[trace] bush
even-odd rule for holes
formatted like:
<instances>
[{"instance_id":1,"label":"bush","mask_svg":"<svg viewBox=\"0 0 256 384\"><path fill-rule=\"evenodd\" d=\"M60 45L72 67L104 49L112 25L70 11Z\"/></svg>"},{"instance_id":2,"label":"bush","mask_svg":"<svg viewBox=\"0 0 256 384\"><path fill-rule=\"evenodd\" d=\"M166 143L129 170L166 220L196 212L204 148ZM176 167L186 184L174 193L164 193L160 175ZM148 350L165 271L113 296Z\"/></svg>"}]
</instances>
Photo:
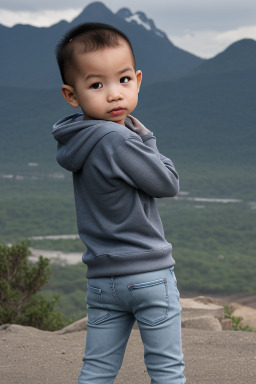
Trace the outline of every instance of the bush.
<instances>
[{"instance_id":1,"label":"bush","mask_svg":"<svg viewBox=\"0 0 256 384\"><path fill-rule=\"evenodd\" d=\"M50 276L49 260L40 256L39 260L36 264L30 265L28 261L29 250L26 242L21 242L20 244L10 247L6 245L0 244L0 325L8 323L12 323L36 327L45 330L54 330L62 328L65 325L62 314L55 312L54 308L58 300L57 296L47 299L42 296L38 293L47 282Z\"/></svg>"}]
</instances>

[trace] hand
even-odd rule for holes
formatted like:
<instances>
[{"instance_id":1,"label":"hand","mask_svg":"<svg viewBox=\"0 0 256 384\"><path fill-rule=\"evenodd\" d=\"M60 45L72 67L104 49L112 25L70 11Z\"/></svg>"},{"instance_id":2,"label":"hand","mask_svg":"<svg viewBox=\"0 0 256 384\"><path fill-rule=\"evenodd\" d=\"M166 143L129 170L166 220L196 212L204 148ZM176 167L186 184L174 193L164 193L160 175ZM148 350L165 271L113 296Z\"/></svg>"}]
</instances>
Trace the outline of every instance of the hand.
<instances>
[{"instance_id":1,"label":"hand","mask_svg":"<svg viewBox=\"0 0 256 384\"><path fill-rule=\"evenodd\" d=\"M134 117L130 115L128 115L128 119L129 117L133 125L133 127L128 127L140 136L143 136L149 134L150 132L139 120Z\"/></svg>"}]
</instances>

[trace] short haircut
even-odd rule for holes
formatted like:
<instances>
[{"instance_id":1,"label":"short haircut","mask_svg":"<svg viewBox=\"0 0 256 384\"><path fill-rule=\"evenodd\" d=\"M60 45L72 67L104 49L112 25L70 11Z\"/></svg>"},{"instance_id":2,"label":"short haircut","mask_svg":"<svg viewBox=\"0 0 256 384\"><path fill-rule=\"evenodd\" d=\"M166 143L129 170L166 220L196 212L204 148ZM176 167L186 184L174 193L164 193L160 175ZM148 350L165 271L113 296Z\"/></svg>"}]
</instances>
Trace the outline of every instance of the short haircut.
<instances>
[{"instance_id":1,"label":"short haircut","mask_svg":"<svg viewBox=\"0 0 256 384\"><path fill-rule=\"evenodd\" d=\"M135 68L135 57L131 43L128 37L124 33L109 25L101 23L83 23L69 30L58 44L56 48L56 56L62 79L64 84L68 84L70 81L70 71L72 67L73 69L75 64L74 55L81 54L92 52L107 47L120 47L120 38L126 41L130 48Z\"/></svg>"}]
</instances>

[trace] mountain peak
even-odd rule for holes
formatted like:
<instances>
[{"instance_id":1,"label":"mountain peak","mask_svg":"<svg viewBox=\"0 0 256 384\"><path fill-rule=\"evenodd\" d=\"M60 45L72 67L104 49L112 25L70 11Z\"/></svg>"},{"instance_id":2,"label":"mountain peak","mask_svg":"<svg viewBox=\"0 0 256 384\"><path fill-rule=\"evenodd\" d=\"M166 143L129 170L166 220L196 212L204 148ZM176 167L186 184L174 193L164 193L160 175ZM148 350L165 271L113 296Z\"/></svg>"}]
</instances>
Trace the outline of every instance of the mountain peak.
<instances>
[{"instance_id":1,"label":"mountain peak","mask_svg":"<svg viewBox=\"0 0 256 384\"><path fill-rule=\"evenodd\" d=\"M97 2L90 3L89 5L85 7L80 15L72 21L72 24L75 25L86 22L95 22L97 21L102 22L102 19L108 18L113 16L113 14L111 10L105 6L105 4L101 2L97 1Z\"/></svg>"},{"instance_id":2,"label":"mountain peak","mask_svg":"<svg viewBox=\"0 0 256 384\"><path fill-rule=\"evenodd\" d=\"M133 15L129 8L124 8L126 7L122 8L118 11L116 13L117 16L124 20L125 20Z\"/></svg>"},{"instance_id":3,"label":"mountain peak","mask_svg":"<svg viewBox=\"0 0 256 384\"><path fill-rule=\"evenodd\" d=\"M242 39L232 44L222 52L217 55L211 59L206 61L193 71L193 74L216 74L232 72L236 71L240 71L255 70L256 66L256 41L252 39Z\"/></svg>"},{"instance_id":4,"label":"mountain peak","mask_svg":"<svg viewBox=\"0 0 256 384\"><path fill-rule=\"evenodd\" d=\"M118 13L114 13L101 2L93 2L86 7L79 16L74 19L71 23L63 21L56 24L48 28L37 28L35 37L35 27L27 26L18 26L10 28L0 28L0 51L3 57L8 56L9 61L3 60L0 63L0 70L1 74L0 85L16 86L30 88L45 88L52 87L60 84L60 78L54 56L55 42L57 43L67 30L85 22L95 22L108 24L113 26L126 34L131 42L135 53L136 61L136 65L143 71L144 79L144 83L151 83L171 78L176 78L196 67L203 61L199 58L179 49L172 44L162 31L158 30L152 20L148 18L144 12L140 12L133 13L127 8L121 9ZM9 45L5 43L11 39L18 48L10 52ZM19 69L14 65L19 60ZM26 43L24 47L24 40Z\"/></svg>"},{"instance_id":5,"label":"mountain peak","mask_svg":"<svg viewBox=\"0 0 256 384\"><path fill-rule=\"evenodd\" d=\"M154 21L151 19L149 19L145 13L141 11L137 11L136 13L132 13L128 8L122 8L115 14L119 17L125 21L129 23L135 23L143 27L147 30L153 32L159 36L165 38L167 38L166 34L162 31L156 28Z\"/></svg>"},{"instance_id":6,"label":"mountain peak","mask_svg":"<svg viewBox=\"0 0 256 384\"><path fill-rule=\"evenodd\" d=\"M105 11L109 9L105 6L105 4L99 1L95 1L97 2L90 3L87 7L85 7L84 11L86 10L87 12L94 11Z\"/></svg>"},{"instance_id":7,"label":"mountain peak","mask_svg":"<svg viewBox=\"0 0 256 384\"><path fill-rule=\"evenodd\" d=\"M256 45L256 41L252 39L246 38L238 41L230 45L226 50L219 54L220 55L228 54L237 55L246 55L246 60L255 59Z\"/></svg>"}]
</instances>

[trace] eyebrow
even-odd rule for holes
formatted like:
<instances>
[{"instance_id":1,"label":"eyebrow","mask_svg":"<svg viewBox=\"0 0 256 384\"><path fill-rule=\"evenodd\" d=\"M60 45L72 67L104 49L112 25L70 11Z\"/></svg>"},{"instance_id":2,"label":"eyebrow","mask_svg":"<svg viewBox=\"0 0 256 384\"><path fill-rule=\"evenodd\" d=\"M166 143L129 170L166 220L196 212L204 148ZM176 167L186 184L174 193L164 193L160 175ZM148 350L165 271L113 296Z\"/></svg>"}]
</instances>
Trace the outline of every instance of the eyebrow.
<instances>
[{"instance_id":1,"label":"eyebrow","mask_svg":"<svg viewBox=\"0 0 256 384\"><path fill-rule=\"evenodd\" d=\"M97 77L98 78L103 78L104 76L105 75L90 73L92 74L88 74L85 78L85 80L87 80L91 78ZM133 71L132 67L127 67L118 72L119 75L120 73L120 75L126 72L130 72L130 71L134 72Z\"/></svg>"},{"instance_id":2,"label":"eyebrow","mask_svg":"<svg viewBox=\"0 0 256 384\"><path fill-rule=\"evenodd\" d=\"M128 67L118 72L120 74L122 74L126 72L133 71L132 67Z\"/></svg>"}]
</instances>

